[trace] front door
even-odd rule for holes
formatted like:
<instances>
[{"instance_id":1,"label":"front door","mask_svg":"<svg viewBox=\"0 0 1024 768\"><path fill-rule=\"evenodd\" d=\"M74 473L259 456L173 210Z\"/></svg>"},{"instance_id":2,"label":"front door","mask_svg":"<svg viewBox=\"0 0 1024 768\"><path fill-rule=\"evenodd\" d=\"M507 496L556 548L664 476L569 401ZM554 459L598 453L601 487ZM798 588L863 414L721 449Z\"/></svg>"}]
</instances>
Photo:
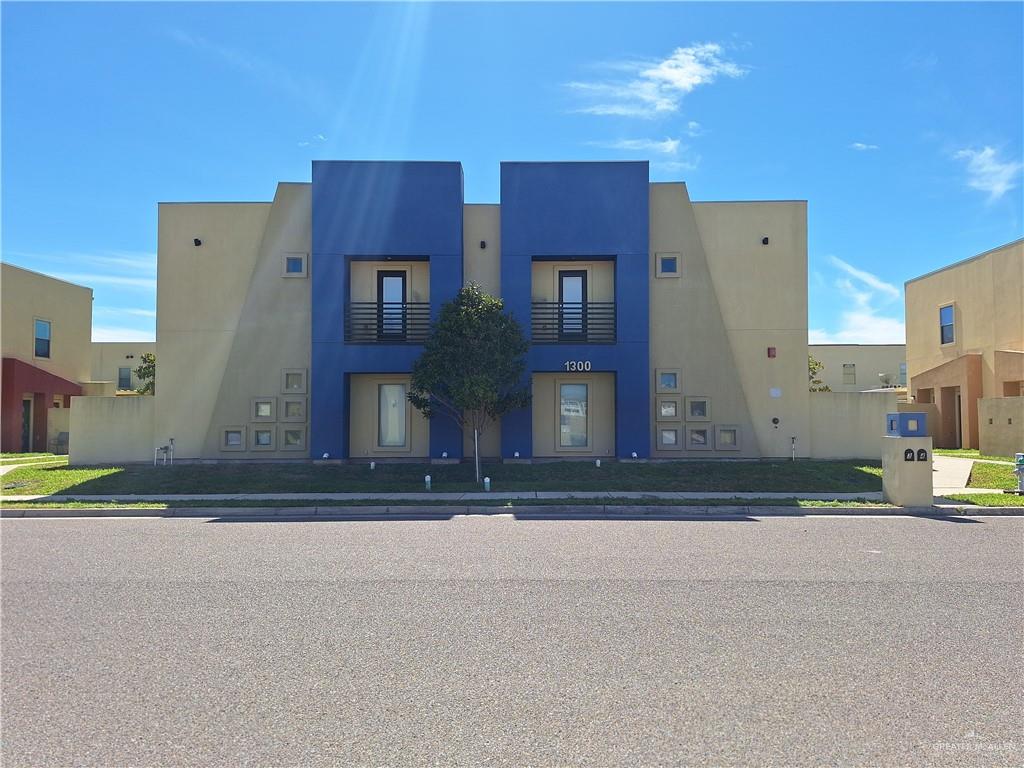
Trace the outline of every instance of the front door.
<instances>
[{"instance_id":1,"label":"front door","mask_svg":"<svg viewBox=\"0 0 1024 768\"><path fill-rule=\"evenodd\" d=\"M559 290L559 331L560 339L567 340L585 340L586 333L587 274L585 270L560 270L558 274Z\"/></svg>"},{"instance_id":2,"label":"front door","mask_svg":"<svg viewBox=\"0 0 1024 768\"><path fill-rule=\"evenodd\" d=\"M22 452L30 452L32 449L31 445L32 429L32 413L33 399L23 399L22 404L22 424L21 447Z\"/></svg>"},{"instance_id":3,"label":"front door","mask_svg":"<svg viewBox=\"0 0 1024 768\"><path fill-rule=\"evenodd\" d=\"M406 271L379 271L377 275L378 287L378 338L398 340L404 339L406 331L406 314L405 310L406 296Z\"/></svg>"}]
</instances>

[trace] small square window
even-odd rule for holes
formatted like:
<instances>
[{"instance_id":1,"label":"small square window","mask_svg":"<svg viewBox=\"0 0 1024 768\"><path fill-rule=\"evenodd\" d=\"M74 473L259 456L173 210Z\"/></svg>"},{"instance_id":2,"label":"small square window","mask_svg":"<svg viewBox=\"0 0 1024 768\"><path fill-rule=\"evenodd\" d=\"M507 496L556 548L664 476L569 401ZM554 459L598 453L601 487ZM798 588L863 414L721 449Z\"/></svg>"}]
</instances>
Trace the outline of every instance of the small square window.
<instances>
[{"instance_id":1,"label":"small square window","mask_svg":"<svg viewBox=\"0 0 1024 768\"><path fill-rule=\"evenodd\" d=\"M261 397L253 398L251 402L251 419L254 421L274 421L276 418L276 398L267 396Z\"/></svg>"},{"instance_id":2,"label":"small square window","mask_svg":"<svg viewBox=\"0 0 1024 768\"><path fill-rule=\"evenodd\" d=\"M680 374L678 369L658 369L656 372L656 392L679 392L679 382Z\"/></svg>"},{"instance_id":3,"label":"small square window","mask_svg":"<svg viewBox=\"0 0 1024 768\"><path fill-rule=\"evenodd\" d=\"M273 450L273 440L274 430L268 427L266 428L258 428L253 430L253 450Z\"/></svg>"},{"instance_id":4,"label":"small square window","mask_svg":"<svg viewBox=\"0 0 1024 768\"><path fill-rule=\"evenodd\" d=\"M676 398L657 398L657 416L658 420L678 420L680 416L679 411L679 400Z\"/></svg>"},{"instance_id":5,"label":"small square window","mask_svg":"<svg viewBox=\"0 0 1024 768\"><path fill-rule=\"evenodd\" d=\"M294 427L290 426L281 428L281 439L280 450L304 450L306 446L306 431L305 427Z\"/></svg>"},{"instance_id":6,"label":"small square window","mask_svg":"<svg viewBox=\"0 0 1024 768\"><path fill-rule=\"evenodd\" d=\"M711 408L710 399L705 397L687 397L685 400L685 417L687 421L711 421Z\"/></svg>"},{"instance_id":7,"label":"small square window","mask_svg":"<svg viewBox=\"0 0 1024 768\"><path fill-rule=\"evenodd\" d=\"M705 450L710 449L709 429L704 427L696 428L691 427L686 429L687 441L687 448L693 450Z\"/></svg>"},{"instance_id":8,"label":"small square window","mask_svg":"<svg viewBox=\"0 0 1024 768\"><path fill-rule=\"evenodd\" d=\"M657 433L658 437L658 448L664 450L679 450L681 447L681 432L679 426L665 425L658 425Z\"/></svg>"},{"instance_id":9,"label":"small square window","mask_svg":"<svg viewBox=\"0 0 1024 768\"><path fill-rule=\"evenodd\" d=\"M282 255L282 277L291 278L305 278L307 275L307 255L304 253L286 253Z\"/></svg>"},{"instance_id":10,"label":"small square window","mask_svg":"<svg viewBox=\"0 0 1024 768\"><path fill-rule=\"evenodd\" d=\"M716 450L740 450L740 430L738 426L727 425L729 426L719 426L716 431Z\"/></svg>"},{"instance_id":11,"label":"small square window","mask_svg":"<svg viewBox=\"0 0 1024 768\"><path fill-rule=\"evenodd\" d=\"M907 427L908 431L916 431L918 428L918 419L908 418L907 421Z\"/></svg>"},{"instance_id":12,"label":"small square window","mask_svg":"<svg viewBox=\"0 0 1024 768\"><path fill-rule=\"evenodd\" d=\"M223 428L222 433L221 450L226 451L245 451L245 428L241 426L230 426Z\"/></svg>"},{"instance_id":13,"label":"small square window","mask_svg":"<svg viewBox=\"0 0 1024 768\"><path fill-rule=\"evenodd\" d=\"M283 411L280 420L288 422L304 422L306 419L306 398L301 398L287 397L283 399Z\"/></svg>"},{"instance_id":14,"label":"small square window","mask_svg":"<svg viewBox=\"0 0 1024 768\"><path fill-rule=\"evenodd\" d=\"M656 277L661 278L674 278L680 276L680 254L676 253L660 253L656 255Z\"/></svg>"},{"instance_id":15,"label":"small square window","mask_svg":"<svg viewBox=\"0 0 1024 768\"><path fill-rule=\"evenodd\" d=\"M286 394L305 394L307 389L307 378L305 369L284 369L282 372L282 392Z\"/></svg>"}]
</instances>

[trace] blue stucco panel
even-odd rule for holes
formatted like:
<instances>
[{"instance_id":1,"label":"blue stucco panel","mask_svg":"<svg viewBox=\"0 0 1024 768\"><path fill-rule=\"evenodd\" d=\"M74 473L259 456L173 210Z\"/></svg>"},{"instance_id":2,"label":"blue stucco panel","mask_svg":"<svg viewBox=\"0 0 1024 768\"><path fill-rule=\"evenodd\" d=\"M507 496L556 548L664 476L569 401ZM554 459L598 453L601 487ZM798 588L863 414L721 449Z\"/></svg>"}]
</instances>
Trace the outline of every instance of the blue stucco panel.
<instances>
[{"instance_id":1,"label":"blue stucco panel","mask_svg":"<svg viewBox=\"0 0 1024 768\"><path fill-rule=\"evenodd\" d=\"M354 373L407 373L422 350L422 346L391 345L350 345L344 343L344 312L349 293L350 262L354 259L394 257L427 259L430 264L431 317L436 318L443 302L454 297L462 285L463 177L461 164L446 162L386 162L314 161L312 175L312 251L310 272L312 301L310 396L310 456L317 458L328 452L334 458L348 457L348 377ZM452 458L461 456L462 441L452 439L453 429L439 419L431 424L431 456L441 443Z\"/></svg>"},{"instance_id":2,"label":"blue stucco panel","mask_svg":"<svg viewBox=\"0 0 1024 768\"><path fill-rule=\"evenodd\" d=\"M590 360L594 372L613 372L616 378L616 455L628 458L634 450L640 458L649 456L651 422L649 368L649 174L647 162L618 163L502 163L501 171L502 294L507 308L522 323L529 336L531 301L531 266L534 259L610 258L615 260L616 343L611 345L557 344L530 347L529 372L563 372L566 360ZM508 414L502 421L502 456L511 458L516 450L522 459L532 456L532 418L530 408Z\"/></svg>"}]
</instances>

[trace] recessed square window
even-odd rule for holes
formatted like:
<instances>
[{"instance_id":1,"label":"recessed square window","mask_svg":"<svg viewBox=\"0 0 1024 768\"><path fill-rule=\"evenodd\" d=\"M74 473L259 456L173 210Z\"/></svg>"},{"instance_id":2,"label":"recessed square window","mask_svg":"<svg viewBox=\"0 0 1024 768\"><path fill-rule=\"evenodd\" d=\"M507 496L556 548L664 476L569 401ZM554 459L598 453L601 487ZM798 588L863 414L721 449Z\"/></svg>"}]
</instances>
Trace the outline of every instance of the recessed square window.
<instances>
[{"instance_id":1,"label":"recessed square window","mask_svg":"<svg viewBox=\"0 0 1024 768\"><path fill-rule=\"evenodd\" d=\"M305 278L307 275L307 255L304 253L284 253L282 256L282 277L293 278Z\"/></svg>"},{"instance_id":2,"label":"recessed square window","mask_svg":"<svg viewBox=\"0 0 1024 768\"><path fill-rule=\"evenodd\" d=\"M292 427L281 427L281 436L280 449L288 451L291 450L304 450L306 446L306 427Z\"/></svg>"},{"instance_id":3,"label":"recessed square window","mask_svg":"<svg viewBox=\"0 0 1024 768\"><path fill-rule=\"evenodd\" d=\"M660 420L676 420L680 418L679 405L679 400L676 398L657 398L657 418Z\"/></svg>"},{"instance_id":4,"label":"recessed square window","mask_svg":"<svg viewBox=\"0 0 1024 768\"><path fill-rule=\"evenodd\" d=\"M679 392L680 373L678 369L658 369L656 372L656 392Z\"/></svg>"},{"instance_id":5,"label":"recessed square window","mask_svg":"<svg viewBox=\"0 0 1024 768\"><path fill-rule=\"evenodd\" d=\"M274 421L276 417L275 410L276 398L267 396L261 397L253 398L251 402L251 419L254 421Z\"/></svg>"},{"instance_id":6,"label":"recessed square window","mask_svg":"<svg viewBox=\"0 0 1024 768\"><path fill-rule=\"evenodd\" d=\"M306 419L306 398L302 397L298 398L292 397L287 397L282 399L283 410L280 420L290 422L304 422Z\"/></svg>"},{"instance_id":7,"label":"recessed square window","mask_svg":"<svg viewBox=\"0 0 1024 768\"><path fill-rule=\"evenodd\" d=\"M307 380L306 369L284 369L282 372L282 392L285 394L305 394L307 389Z\"/></svg>"},{"instance_id":8,"label":"recessed square window","mask_svg":"<svg viewBox=\"0 0 1024 768\"><path fill-rule=\"evenodd\" d=\"M680 254L676 253L660 253L656 255L656 277L661 278L672 278L680 276L681 264Z\"/></svg>"},{"instance_id":9,"label":"recessed square window","mask_svg":"<svg viewBox=\"0 0 1024 768\"><path fill-rule=\"evenodd\" d=\"M222 428L221 450L226 451L245 451L245 427L241 426L230 426Z\"/></svg>"},{"instance_id":10,"label":"recessed square window","mask_svg":"<svg viewBox=\"0 0 1024 768\"><path fill-rule=\"evenodd\" d=\"M719 450L740 450L740 427L731 425L726 426L724 425L718 427L716 431L716 448Z\"/></svg>"},{"instance_id":11,"label":"recessed square window","mask_svg":"<svg viewBox=\"0 0 1024 768\"><path fill-rule=\"evenodd\" d=\"M274 431L272 427L258 428L253 430L253 450L271 450L273 447L273 441Z\"/></svg>"},{"instance_id":12,"label":"recessed square window","mask_svg":"<svg viewBox=\"0 0 1024 768\"><path fill-rule=\"evenodd\" d=\"M710 399L705 397L685 397L685 417L687 421L711 421L711 406Z\"/></svg>"},{"instance_id":13,"label":"recessed square window","mask_svg":"<svg viewBox=\"0 0 1024 768\"><path fill-rule=\"evenodd\" d=\"M705 427L696 428L691 427L686 429L687 443L686 448L693 450L705 450L711 448L709 436L711 431Z\"/></svg>"},{"instance_id":14,"label":"recessed square window","mask_svg":"<svg viewBox=\"0 0 1024 768\"><path fill-rule=\"evenodd\" d=\"M681 447L681 434L679 426L662 425L658 425L658 448L665 450L679 450Z\"/></svg>"}]
</instances>

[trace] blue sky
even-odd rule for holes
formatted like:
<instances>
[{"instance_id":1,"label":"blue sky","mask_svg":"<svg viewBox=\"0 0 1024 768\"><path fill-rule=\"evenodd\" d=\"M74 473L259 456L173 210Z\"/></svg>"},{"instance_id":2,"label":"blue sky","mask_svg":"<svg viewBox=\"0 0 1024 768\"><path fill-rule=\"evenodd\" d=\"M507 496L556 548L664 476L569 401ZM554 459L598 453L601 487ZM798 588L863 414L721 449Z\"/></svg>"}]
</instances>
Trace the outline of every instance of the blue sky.
<instances>
[{"instance_id":1,"label":"blue sky","mask_svg":"<svg viewBox=\"0 0 1024 768\"><path fill-rule=\"evenodd\" d=\"M174 200L270 200L277 181L309 181L311 159L443 159L463 162L467 202L497 202L500 160L650 160L653 180L685 180L694 200L808 199L811 341L902 342L903 281L1022 236L1023 95L1022 4L442 4L2 4L2 244L4 260L94 287L94 340L152 339L155 325L156 203Z\"/></svg>"}]
</instances>

